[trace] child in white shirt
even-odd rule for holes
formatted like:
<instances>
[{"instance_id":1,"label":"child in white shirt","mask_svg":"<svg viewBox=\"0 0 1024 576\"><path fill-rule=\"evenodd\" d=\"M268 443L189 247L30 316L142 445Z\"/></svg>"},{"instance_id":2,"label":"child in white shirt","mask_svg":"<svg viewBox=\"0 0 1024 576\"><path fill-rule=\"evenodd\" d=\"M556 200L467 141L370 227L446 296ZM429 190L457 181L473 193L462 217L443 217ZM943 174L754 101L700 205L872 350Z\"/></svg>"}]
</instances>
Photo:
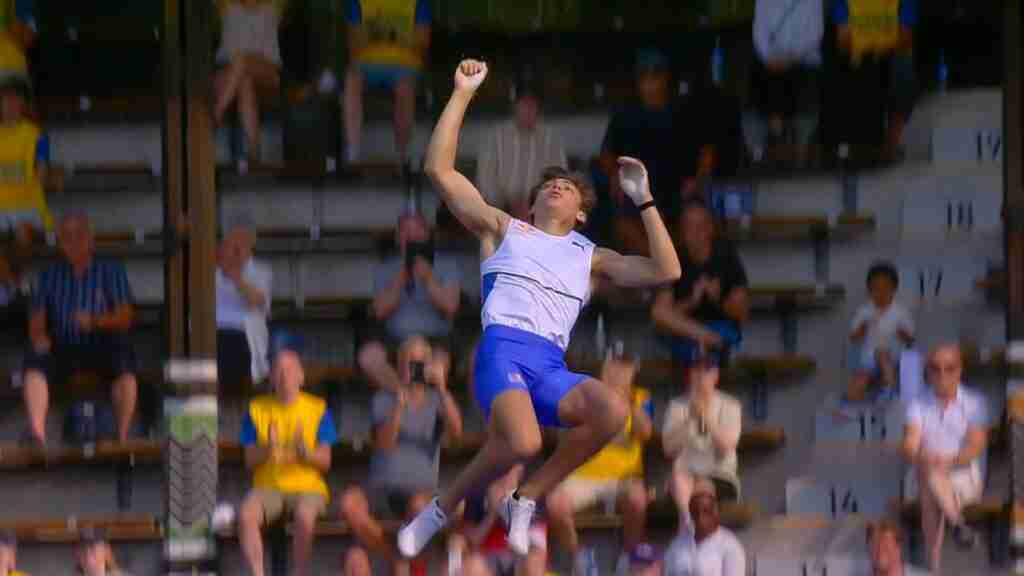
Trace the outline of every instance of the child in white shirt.
<instances>
[{"instance_id":1,"label":"child in white shirt","mask_svg":"<svg viewBox=\"0 0 1024 576\"><path fill-rule=\"evenodd\" d=\"M914 340L914 324L908 309L894 300L899 281L898 274L893 265L887 262L878 262L871 266L867 275L867 283L870 299L858 309L851 323L850 340L861 347L859 357L855 360L854 373L849 383L845 399L854 402L864 401L870 385L877 383L881 384L882 392L890 394L897 389L897 369L899 357L904 347L909 346Z\"/></svg>"}]
</instances>

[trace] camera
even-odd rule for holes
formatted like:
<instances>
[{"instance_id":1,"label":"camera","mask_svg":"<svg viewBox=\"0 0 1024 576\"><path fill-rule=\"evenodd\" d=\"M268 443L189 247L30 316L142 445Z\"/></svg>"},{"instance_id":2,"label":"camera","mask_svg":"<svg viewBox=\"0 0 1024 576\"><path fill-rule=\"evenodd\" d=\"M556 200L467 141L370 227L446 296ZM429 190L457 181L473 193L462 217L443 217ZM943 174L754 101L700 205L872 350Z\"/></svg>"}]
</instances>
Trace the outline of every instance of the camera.
<instances>
[{"instance_id":1,"label":"camera","mask_svg":"<svg viewBox=\"0 0 1024 576\"><path fill-rule=\"evenodd\" d=\"M409 242L406 244L405 259L406 268L410 271L412 270L417 257L422 257L433 265L434 257L434 247L432 242L426 241L424 242Z\"/></svg>"},{"instance_id":2,"label":"camera","mask_svg":"<svg viewBox=\"0 0 1024 576\"><path fill-rule=\"evenodd\" d=\"M410 383L426 383L425 374L425 362L410 362Z\"/></svg>"}]
</instances>

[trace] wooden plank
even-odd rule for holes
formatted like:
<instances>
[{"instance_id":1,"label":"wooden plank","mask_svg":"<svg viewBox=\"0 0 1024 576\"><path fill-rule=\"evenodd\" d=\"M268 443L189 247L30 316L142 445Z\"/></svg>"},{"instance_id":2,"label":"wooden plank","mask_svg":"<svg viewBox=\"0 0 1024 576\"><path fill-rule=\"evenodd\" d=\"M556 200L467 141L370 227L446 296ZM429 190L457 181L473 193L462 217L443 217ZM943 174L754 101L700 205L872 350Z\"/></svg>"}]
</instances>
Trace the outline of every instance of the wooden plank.
<instances>
[{"instance_id":1,"label":"wooden plank","mask_svg":"<svg viewBox=\"0 0 1024 576\"><path fill-rule=\"evenodd\" d=\"M17 536L20 543L66 543L78 541L81 530L87 528L100 528L106 532L106 537L111 541L154 541L162 538L162 529L156 517L146 514L120 514L109 516L91 516L45 519L0 520L0 531L13 531Z\"/></svg>"},{"instance_id":2,"label":"wooden plank","mask_svg":"<svg viewBox=\"0 0 1024 576\"><path fill-rule=\"evenodd\" d=\"M966 506L963 510L963 515L966 522L976 524L1003 517L1007 515L1006 501L999 498L989 496L978 502ZM920 503L915 500L900 503L900 513L904 521L917 524L920 520Z\"/></svg>"},{"instance_id":3,"label":"wooden plank","mask_svg":"<svg viewBox=\"0 0 1024 576\"><path fill-rule=\"evenodd\" d=\"M814 284L756 284L749 287L752 311L760 312L817 310L834 306L844 298L846 291L844 285L834 284L820 287ZM607 306L609 313L618 316L625 314L634 316L638 313L643 313L642 320L647 321L647 313L653 304L652 295L649 291L628 290L615 288L607 288L594 295L593 302Z\"/></svg>"}]
</instances>

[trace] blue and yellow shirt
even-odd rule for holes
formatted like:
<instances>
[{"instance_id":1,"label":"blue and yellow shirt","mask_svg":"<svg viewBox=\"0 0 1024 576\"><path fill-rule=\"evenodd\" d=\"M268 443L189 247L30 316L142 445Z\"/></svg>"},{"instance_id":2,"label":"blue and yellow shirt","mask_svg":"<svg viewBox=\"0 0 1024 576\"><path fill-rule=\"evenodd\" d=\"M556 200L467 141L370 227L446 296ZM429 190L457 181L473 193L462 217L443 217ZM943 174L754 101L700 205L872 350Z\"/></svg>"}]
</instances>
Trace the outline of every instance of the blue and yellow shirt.
<instances>
[{"instance_id":1,"label":"blue and yellow shirt","mask_svg":"<svg viewBox=\"0 0 1024 576\"><path fill-rule=\"evenodd\" d=\"M632 436L632 410L623 431L588 461L573 472L572 477L590 480L617 480L631 478L639 478L643 476L643 443ZM640 408L653 418L653 407L649 391L642 388L635 388L632 393L631 404L632 409Z\"/></svg>"},{"instance_id":2,"label":"blue and yellow shirt","mask_svg":"<svg viewBox=\"0 0 1024 576\"><path fill-rule=\"evenodd\" d=\"M873 53L885 53L894 49L899 43L901 27L913 27L917 22L917 0L833 0L832 16L836 24L849 26L852 46L851 50L854 60L859 61L863 55Z\"/></svg>"},{"instance_id":3,"label":"blue and yellow shirt","mask_svg":"<svg viewBox=\"0 0 1024 576\"><path fill-rule=\"evenodd\" d=\"M337 442L337 432L325 401L315 396L302 393L291 404L283 404L274 395L263 395L252 400L243 421L240 441L243 447L258 445L264 446L270 444L270 431L272 427L276 430L276 436L282 448L287 449L294 446L297 430L301 427L306 450L312 451L317 445L331 445ZM302 464L278 464L268 461L256 468L254 476L254 487L288 494L301 493L317 493L329 499L329 491L322 474L313 467Z\"/></svg>"},{"instance_id":4,"label":"blue and yellow shirt","mask_svg":"<svg viewBox=\"0 0 1024 576\"><path fill-rule=\"evenodd\" d=\"M22 22L31 27L35 26L33 2L26 0L0 0L0 72L10 73L11 72L27 74L28 67L26 58L21 45L9 32L16 22Z\"/></svg>"},{"instance_id":5,"label":"blue and yellow shirt","mask_svg":"<svg viewBox=\"0 0 1024 576\"><path fill-rule=\"evenodd\" d=\"M9 125L0 125L0 211L37 211L47 229L52 229L53 222L45 200L43 186L38 173L39 165L49 161L49 147L47 139L36 125L29 121L25 120Z\"/></svg>"},{"instance_id":6,"label":"blue and yellow shirt","mask_svg":"<svg viewBox=\"0 0 1024 576\"><path fill-rule=\"evenodd\" d=\"M415 30L417 26L431 24L431 10L429 0L349 0L348 23L354 26L360 26L365 30L368 37L368 43L356 56L356 60L361 64L397 66L418 71L424 67L423 57L415 47Z\"/></svg>"}]
</instances>

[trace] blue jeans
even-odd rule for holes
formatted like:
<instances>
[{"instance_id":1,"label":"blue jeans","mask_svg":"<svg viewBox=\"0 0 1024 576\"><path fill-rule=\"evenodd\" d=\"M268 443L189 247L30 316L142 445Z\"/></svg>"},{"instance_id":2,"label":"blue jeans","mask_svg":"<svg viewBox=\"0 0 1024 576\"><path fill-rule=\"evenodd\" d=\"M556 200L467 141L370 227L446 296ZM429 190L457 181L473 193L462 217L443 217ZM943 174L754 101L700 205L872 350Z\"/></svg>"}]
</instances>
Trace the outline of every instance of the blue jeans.
<instances>
[{"instance_id":1,"label":"blue jeans","mask_svg":"<svg viewBox=\"0 0 1024 576\"><path fill-rule=\"evenodd\" d=\"M716 333L722 339L721 364L725 365L730 353L738 347L742 341L742 334L737 323L732 320L719 320L705 324L704 327ZM672 338L671 347L673 359L685 366L689 366L696 358L701 346L698 342L689 338Z\"/></svg>"}]
</instances>

